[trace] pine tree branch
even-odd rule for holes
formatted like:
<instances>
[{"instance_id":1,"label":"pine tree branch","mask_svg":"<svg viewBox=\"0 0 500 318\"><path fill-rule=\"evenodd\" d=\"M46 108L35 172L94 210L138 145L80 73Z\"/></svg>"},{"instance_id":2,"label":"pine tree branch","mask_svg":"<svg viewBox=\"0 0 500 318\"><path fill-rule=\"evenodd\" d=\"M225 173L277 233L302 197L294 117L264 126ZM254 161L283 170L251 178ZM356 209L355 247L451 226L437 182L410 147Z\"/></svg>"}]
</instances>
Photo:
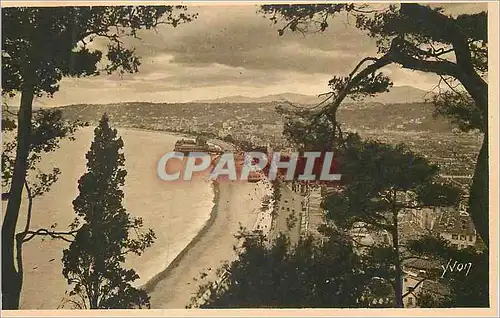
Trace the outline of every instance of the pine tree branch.
<instances>
[{"instance_id":1,"label":"pine tree branch","mask_svg":"<svg viewBox=\"0 0 500 318\"><path fill-rule=\"evenodd\" d=\"M446 75L456 77L458 76L458 69L457 64L449 61L430 61L416 58L407 53L404 48L408 46L408 42L400 38L395 38L392 42L391 48L388 53L390 57L391 62L399 64L405 68L426 72L434 73L438 75Z\"/></svg>"},{"instance_id":2,"label":"pine tree branch","mask_svg":"<svg viewBox=\"0 0 500 318\"><path fill-rule=\"evenodd\" d=\"M53 238L60 239L68 242L72 242L72 240L68 239L67 236L75 237L77 230L71 231L52 231L45 229L39 229L35 231L31 231L29 230L31 222L32 217L33 197L34 197L30 186L25 178L25 188L27 192L28 199L28 203L27 218L25 226L24 231L17 234L21 244L29 241L38 235L43 236L49 236Z\"/></svg>"},{"instance_id":3,"label":"pine tree branch","mask_svg":"<svg viewBox=\"0 0 500 318\"><path fill-rule=\"evenodd\" d=\"M320 112L320 114L324 113L329 112L335 113L340 105L348 95L353 88L362 80L379 69L385 66L390 64L392 61L391 57L390 52L379 58L369 57L365 58L360 61L349 75L349 80L345 87L337 93L333 101L325 106ZM367 66L356 74L360 67L367 61L373 61L373 63Z\"/></svg>"},{"instance_id":4,"label":"pine tree branch","mask_svg":"<svg viewBox=\"0 0 500 318\"><path fill-rule=\"evenodd\" d=\"M349 79L353 79L352 78L363 64L366 62L371 61L375 63L378 61L378 58L372 57L365 57L359 62L351 72L349 75Z\"/></svg>"},{"instance_id":5,"label":"pine tree branch","mask_svg":"<svg viewBox=\"0 0 500 318\"><path fill-rule=\"evenodd\" d=\"M72 242L78 230L70 231L51 231L43 228L35 231L31 231L23 232L27 235L26 236L23 241L23 242L27 242L34 238L36 236L50 236L51 238L60 239L70 243ZM73 239L67 238L69 237L73 238Z\"/></svg>"},{"instance_id":6,"label":"pine tree branch","mask_svg":"<svg viewBox=\"0 0 500 318\"><path fill-rule=\"evenodd\" d=\"M425 52L427 56L436 58L448 53L454 52L454 48L444 49L445 48L441 48L437 49L433 49L429 51L425 51Z\"/></svg>"}]
</instances>

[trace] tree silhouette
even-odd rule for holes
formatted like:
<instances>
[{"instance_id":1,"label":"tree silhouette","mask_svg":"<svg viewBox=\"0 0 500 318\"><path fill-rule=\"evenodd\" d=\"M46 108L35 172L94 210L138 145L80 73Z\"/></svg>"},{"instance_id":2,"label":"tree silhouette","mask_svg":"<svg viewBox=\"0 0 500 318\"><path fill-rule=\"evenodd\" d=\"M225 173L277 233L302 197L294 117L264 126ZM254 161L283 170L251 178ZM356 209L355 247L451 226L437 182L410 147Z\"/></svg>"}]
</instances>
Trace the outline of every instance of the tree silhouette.
<instances>
[{"instance_id":1,"label":"tree silhouette","mask_svg":"<svg viewBox=\"0 0 500 318\"><path fill-rule=\"evenodd\" d=\"M218 273L220 278L216 281L202 284L188 307L215 308L312 308L341 307L348 308L366 306L361 300L367 289L369 278L365 273L364 264L360 256L354 253L352 244L336 231L331 230L322 244L308 236L300 240L296 246L292 246L285 234L271 242L261 235L251 235L245 231L239 233L238 237L243 240L242 248L237 251L238 259L219 268Z\"/></svg>"},{"instance_id":2,"label":"tree silhouette","mask_svg":"<svg viewBox=\"0 0 500 318\"><path fill-rule=\"evenodd\" d=\"M328 22L342 12L354 17L358 29L366 32L368 36L376 40L379 56L363 58L349 75L342 77L334 77L329 84L331 91L325 94L325 101L315 109L297 115L311 122L322 117L329 119L334 127L330 132L334 137L334 147L341 145L341 132L336 119L336 113L343 100L348 96L360 97L386 91L391 85L390 80L378 71L389 64L396 64L408 69L437 74L451 89L454 94L443 95L438 101L438 113L451 116L454 121L460 123L467 122L484 133L483 143L477 161L469 198L469 213L482 240L488 245L489 236L488 173L488 84L485 79L488 69L487 57L488 47L487 13L465 14L454 17L447 15L441 7L433 9L428 6L414 3L403 3L382 8L363 4L263 5L260 10L275 24L284 23L278 31L281 36L287 30L305 33L326 30L329 26ZM439 105L439 100L454 104L443 107ZM458 83L458 88L452 83L454 81Z\"/></svg>"},{"instance_id":3,"label":"tree silhouette","mask_svg":"<svg viewBox=\"0 0 500 318\"><path fill-rule=\"evenodd\" d=\"M2 305L4 309L18 309L21 286L20 274L16 271L14 256L15 234L28 162L30 144L33 97L45 94L52 96L59 88L58 83L63 77L70 76L80 77L99 74L97 63L104 59L105 65L103 70L107 73L118 72L137 72L140 62L133 49L126 48L122 40L126 36L136 37L139 29L153 29L160 24L168 24L174 26L190 21L197 16L185 13L186 8L182 6L94 6L92 7L24 7L6 8L2 10L2 95L12 96L19 92L21 96L20 107L17 116L17 144L11 184L8 195L8 201L2 227ZM107 52L91 49L88 44L96 38L101 38L107 40Z\"/></svg>"},{"instance_id":4,"label":"tree silhouette","mask_svg":"<svg viewBox=\"0 0 500 318\"><path fill-rule=\"evenodd\" d=\"M56 224L48 228L31 229L31 221L33 213L33 202L37 197L41 196L50 191L53 184L58 181L60 171L57 167L53 167L51 171L44 171L39 168L39 163L43 154L52 152L58 150L60 140L65 139L74 140L73 134L78 128L87 125L78 121L68 122L62 119L62 112L59 110L40 110L35 112L32 120L30 142L30 152L28 158L28 168L24 183L28 201L26 215L26 222L22 231L15 234L16 242L16 263L21 287L23 279L23 244L30 241L37 236L42 236L69 241L73 238L74 232L66 230L56 230ZM13 135L13 131L16 127L15 122L11 117L16 115L6 107L4 114L2 128L2 133L4 133L2 157L2 187L8 189L11 183L15 160L16 139ZM2 200L8 200L10 192L2 193Z\"/></svg>"},{"instance_id":5,"label":"tree silhouette","mask_svg":"<svg viewBox=\"0 0 500 318\"><path fill-rule=\"evenodd\" d=\"M87 160L87 172L78 181L79 194L73 202L74 209L77 216L73 225L74 229L78 228L75 237L69 248L63 251L63 274L73 287L70 295L80 297L80 304L82 308L97 309L149 307L149 297L145 291L133 287L131 283L140 277L133 269L126 269L122 267L126 254L133 253L139 255L154 242L155 236L152 230L142 231L142 219L131 217L122 205L122 201L124 194L121 188L124 186L126 172L123 168L124 164L123 143L121 137L117 137L117 130L109 128L108 119L105 114L94 131L94 139L86 156Z\"/></svg>"},{"instance_id":6,"label":"tree silhouette","mask_svg":"<svg viewBox=\"0 0 500 318\"><path fill-rule=\"evenodd\" d=\"M438 167L429 163L426 159L413 154L402 145L393 146L373 141L364 142L356 135L350 135L346 141L346 148L341 153L342 162L339 166L339 173L349 180L340 189L327 197L324 205L327 211L327 217L339 227L346 230L352 230L360 226L375 232L386 233L391 237L390 248L385 244L378 244L370 253L382 260L389 267L393 267L394 271L388 271L386 278L393 287L396 300L396 307L403 307L403 297L402 282L403 272L402 265L403 261L408 255L402 246L399 219L401 215L412 209L448 206L458 206L460 199L460 190L450 185L442 184L436 180L438 172Z\"/></svg>"},{"instance_id":7,"label":"tree silhouette","mask_svg":"<svg viewBox=\"0 0 500 318\"><path fill-rule=\"evenodd\" d=\"M202 285L198 293L192 300L192 306L198 305L201 298L204 307L351 307L403 307L403 300L409 293L403 291L403 261L422 254L406 248L402 241L399 224L401 215L412 209L458 205L460 198L460 190L450 185L440 183L437 179L438 167L429 163L427 159L417 156L402 145L393 146L374 141L363 141L355 134L346 135L344 148L339 152L341 160L337 170L348 181L338 186L336 191L327 195L323 205L327 212L327 224L320 229L324 240L320 242L309 238L301 240L297 246L291 246L286 237L279 237L274 241L269 242L260 235L241 235L244 239L243 249L238 252L238 260L223 266L218 272L219 280ZM361 227L390 239L366 246L352 237L352 231ZM365 249L365 253L358 255L353 251L353 247Z\"/></svg>"}]
</instances>

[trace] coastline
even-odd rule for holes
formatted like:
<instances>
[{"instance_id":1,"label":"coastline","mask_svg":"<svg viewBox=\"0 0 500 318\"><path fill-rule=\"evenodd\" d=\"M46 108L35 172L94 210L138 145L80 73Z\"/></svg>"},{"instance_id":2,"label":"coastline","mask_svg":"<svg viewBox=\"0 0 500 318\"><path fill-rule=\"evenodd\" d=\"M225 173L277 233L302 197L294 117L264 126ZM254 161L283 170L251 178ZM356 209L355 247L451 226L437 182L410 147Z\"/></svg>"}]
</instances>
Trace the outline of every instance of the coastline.
<instances>
[{"instance_id":1,"label":"coastline","mask_svg":"<svg viewBox=\"0 0 500 318\"><path fill-rule=\"evenodd\" d=\"M179 266L184 257L188 254L191 248L197 244L210 229L214 223L217 217L220 197L220 186L218 180L212 180L212 188L214 193L212 210L208 219L203 226L193 238L180 252L168 265L165 269L158 273L150 279L143 285L139 287L149 293L154 291L158 283L166 278L173 269Z\"/></svg>"},{"instance_id":2,"label":"coastline","mask_svg":"<svg viewBox=\"0 0 500 318\"><path fill-rule=\"evenodd\" d=\"M261 199L263 195L263 187L250 183L242 183L219 181L219 196L214 216L203 232L184 251L182 257L178 257L176 262L149 284L148 294L151 298L151 309L183 309L190 304L192 298L198 291L200 285L207 281L213 281L217 279L217 272L222 264L233 261L237 257L234 248L240 242L236 236L242 227L251 228L256 222L261 206Z\"/></svg>"},{"instance_id":3,"label":"coastline","mask_svg":"<svg viewBox=\"0 0 500 318\"><path fill-rule=\"evenodd\" d=\"M126 197L123 201L124 207L134 215L145 218L145 227L154 229L157 234L156 246L147 250L144 254L127 257L124 266L136 270L141 277L132 284L138 289L151 282L153 278L158 279L158 274L175 266L168 267L172 261L179 262L187 253L186 246L196 245L192 241L204 227L208 233L208 221L213 222L217 208L217 196L212 181L201 181L193 187L189 185L161 187L161 182L151 168L155 166L157 155L173 148L176 137L168 133L151 131L142 131L119 127L119 134L124 139L126 160L127 178L124 190ZM70 224L73 218L71 202L78 193L77 180L85 170L85 155L92 140L94 127L86 127L76 132L77 142L64 140L61 145L61 149L42 158L40 168L47 169L57 165L63 172L62 177L53 187L51 191L38 198L34 207L49 213L34 213L31 225L36 228L47 228L52 224ZM63 265L60 261L63 249L67 248L67 242L55 240L43 240L36 238L24 247L25 279L20 301L20 308L28 310L60 309L66 297L64 293L69 287L61 272ZM45 286L46 291L40 294L40 286ZM64 307L71 308L71 304L67 303ZM27 201L23 199L22 206L26 205ZM145 158L143 153L152 154Z\"/></svg>"},{"instance_id":4,"label":"coastline","mask_svg":"<svg viewBox=\"0 0 500 318\"><path fill-rule=\"evenodd\" d=\"M182 224L172 229L169 236L178 246L166 257L157 254L170 249L165 243L158 246L152 257L138 260L145 269L144 273L137 271L145 279L137 281L136 287L143 289L150 295L152 308L162 309L167 308L184 308L201 282L199 273L208 273L206 280L214 280L216 275L215 270L225 262L231 262L236 256L233 249L239 241L234 237L242 226L251 230L258 218L261 206L262 186L255 183L230 182L219 180L203 181L204 192L203 205L195 224L191 220L191 210L183 207L182 201L175 209L175 216L187 221L186 230ZM25 309L53 309L60 305L60 294L48 296L38 294L39 286L33 282L32 286L26 284L23 305ZM46 262L46 269L40 266L39 260L58 259L61 248L57 248L44 252L36 260L30 272L36 274L42 269L54 274L49 283L56 283L55 277L60 278L60 269L54 269L54 263ZM158 133L162 135L148 135L134 139L134 145L140 145L151 139L159 138L163 135L172 136L187 136L164 131L117 127L121 136L128 137L123 130L152 133ZM158 227L157 231L168 231L167 218L157 217L154 224ZM72 168L75 160L66 160L69 166L66 170L75 175L69 179L74 180L81 172ZM57 193L61 193L62 190L71 192L70 197L74 196L72 187L58 183L55 187L62 187ZM134 195L131 202L141 202L139 194L145 191L133 191ZM138 165L142 163L141 157L137 157L129 162ZM66 281L62 280L56 282L61 285L60 290L67 287ZM197 205L196 191L190 200ZM42 227L47 221L45 217L40 220ZM93 128L89 127L88 135L90 139ZM161 204L153 210L158 211L162 209ZM75 147L80 143L69 143ZM83 156L77 158L83 163ZM140 172L136 177L144 175ZM42 198L47 200L50 196ZM153 181L157 176L152 176ZM211 185L211 189L205 188ZM49 199L47 204L51 204Z\"/></svg>"},{"instance_id":5,"label":"coastline","mask_svg":"<svg viewBox=\"0 0 500 318\"><path fill-rule=\"evenodd\" d=\"M172 270L178 266L182 260L188 253L191 248L196 245L209 230L215 221L217 216L220 197L220 186L218 180L213 180L211 184L214 196L212 208L209 217L203 226L198 232L179 253L167 266L165 269L156 274L143 284L143 285L139 287L149 293L155 290L155 288L159 282L165 279ZM192 138L196 138L195 134L191 134L173 131L149 129L134 127L119 126L118 128L136 131L149 132L154 132L177 137Z\"/></svg>"},{"instance_id":6,"label":"coastline","mask_svg":"<svg viewBox=\"0 0 500 318\"><path fill-rule=\"evenodd\" d=\"M152 129L154 128L149 129L130 126L115 126L115 128L120 129L124 129L136 131L149 132L153 132L165 134L172 136L188 138L192 138L192 139L196 138L196 137L195 133L190 133L175 131L166 130Z\"/></svg>"},{"instance_id":7,"label":"coastline","mask_svg":"<svg viewBox=\"0 0 500 318\"><path fill-rule=\"evenodd\" d=\"M165 264L165 268L157 273L139 287L148 293L151 299L151 308L161 309L176 308L185 308L192 299L190 298L198 291L200 280L213 280L217 279L216 269L220 267L224 262L232 261L235 256L234 247L240 243L235 236L242 227L254 229L264 220L259 220L264 184L258 185L251 183L237 183L214 180L211 183L214 195L212 208L209 216L205 223L184 248L177 254L173 260ZM184 133L161 130L150 130L141 128L117 127L123 129L148 132L154 132L182 138L195 138L195 136ZM221 147L225 148L229 145L236 147L225 141ZM215 138L211 140L219 140Z\"/></svg>"}]
</instances>

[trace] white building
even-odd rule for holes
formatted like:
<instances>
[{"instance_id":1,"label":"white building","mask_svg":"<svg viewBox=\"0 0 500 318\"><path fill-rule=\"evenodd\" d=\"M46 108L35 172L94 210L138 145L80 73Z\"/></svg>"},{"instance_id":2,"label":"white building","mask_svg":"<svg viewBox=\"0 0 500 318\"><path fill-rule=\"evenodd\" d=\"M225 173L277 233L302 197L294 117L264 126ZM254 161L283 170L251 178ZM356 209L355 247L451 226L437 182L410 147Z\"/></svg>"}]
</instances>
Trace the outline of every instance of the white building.
<instances>
[{"instance_id":1,"label":"white building","mask_svg":"<svg viewBox=\"0 0 500 318\"><path fill-rule=\"evenodd\" d=\"M423 288L423 284L426 282L421 280L424 278L420 276L419 273L407 270L405 270L403 276L403 295L407 295L403 299L403 303L405 308L414 308L418 307L417 300L421 293Z\"/></svg>"},{"instance_id":2,"label":"white building","mask_svg":"<svg viewBox=\"0 0 500 318\"><path fill-rule=\"evenodd\" d=\"M477 239L477 234L469 214L463 211L459 212L455 210L446 210L441 216L433 229L434 232L451 243L451 245L458 249L462 249L471 246L475 246Z\"/></svg>"}]
</instances>

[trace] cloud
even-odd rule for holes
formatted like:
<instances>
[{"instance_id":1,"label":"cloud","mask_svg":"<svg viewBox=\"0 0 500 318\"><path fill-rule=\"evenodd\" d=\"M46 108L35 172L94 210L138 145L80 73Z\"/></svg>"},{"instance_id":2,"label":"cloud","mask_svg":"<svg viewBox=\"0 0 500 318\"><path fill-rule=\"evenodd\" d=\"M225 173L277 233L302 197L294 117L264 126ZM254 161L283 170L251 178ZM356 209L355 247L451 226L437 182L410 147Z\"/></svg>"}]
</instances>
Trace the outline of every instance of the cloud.
<instances>
[{"instance_id":1,"label":"cloud","mask_svg":"<svg viewBox=\"0 0 500 318\"><path fill-rule=\"evenodd\" d=\"M258 96L289 92L316 94L326 91L328 81L333 75L347 75L364 56L376 56L376 46L373 40L354 27L355 21L342 14L330 21L326 32L304 35L288 31L281 37L277 31L280 24L274 26L268 19L257 13L258 6L245 4L223 5L190 6L189 11L199 13L199 18L193 22L175 27L164 25L155 30L139 32L140 39L126 39L126 45L135 48L142 61L138 74L126 74L121 77L116 74L77 79L64 79L61 83L61 89L53 99L41 99L37 101L47 106L77 103L105 103L123 101L187 101L201 99L210 99L232 95ZM431 89L437 82L435 75L405 70L392 65L383 69L391 78L396 86L409 85L424 89ZM485 8L484 4L437 4L455 15L463 11L472 12ZM106 43L100 39L92 42L93 48L104 48Z\"/></svg>"},{"instance_id":2,"label":"cloud","mask_svg":"<svg viewBox=\"0 0 500 318\"><path fill-rule=\"evenodd\" d=\"M159 52L173 55L173 63L198 66L209 65L214 63L234 67L263 70L276 69L309 73L316 73L321 72L330 74L346 72L349 66L364 53L368 54L375 51L375 44L352 25L353 21L349 22L341 17L334 19L331 26L325 33L304 35L287 31L282 37L278 35L277 26L271 25L269 21L256 13L257 7L240 5L228 7L198 7L191 10L199 12L199 18L192 23L179 27L179 33L168 26L163 26L157 34L144 32L141 37L146 45L136 47L137 51L146 59Z\"/></svg>"},{"instance_id":3,"label":"cloud","mask_svg":"<svg viewBox=\"0 0 500 318\"><path fill-rule=\"evenodd\" d=\"M443 8L445 13L452 16L456 16L462 14L473 14L483 12L488 12L488 2L479 2L470 3L432 3L428 6L435 7L439 7Z\"/></svg>"}]
</instances>

